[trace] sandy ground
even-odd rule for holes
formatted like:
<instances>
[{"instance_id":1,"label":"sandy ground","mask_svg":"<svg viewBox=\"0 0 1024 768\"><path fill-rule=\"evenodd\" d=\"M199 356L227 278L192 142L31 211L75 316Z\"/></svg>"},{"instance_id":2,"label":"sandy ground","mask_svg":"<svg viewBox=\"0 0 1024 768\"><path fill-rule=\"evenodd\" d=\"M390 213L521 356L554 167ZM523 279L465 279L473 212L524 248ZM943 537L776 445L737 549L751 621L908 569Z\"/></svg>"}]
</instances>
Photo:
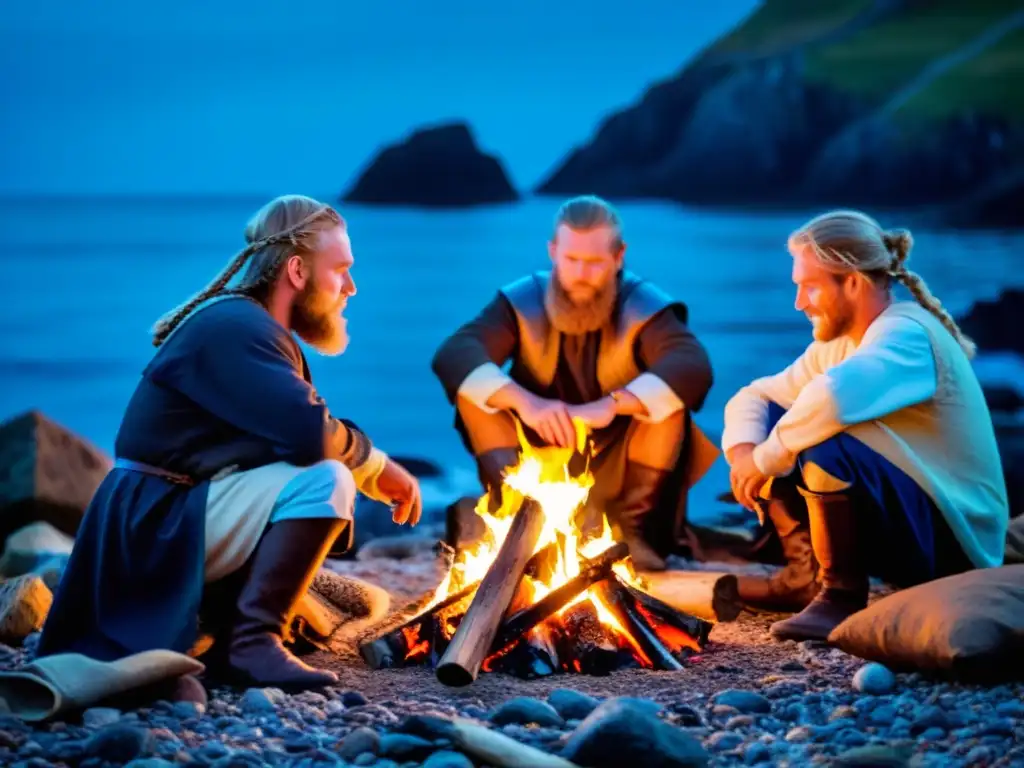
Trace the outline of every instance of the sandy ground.
<instances>
[{"instance_id":1,"label":"sandy ground","mask_svg":"<svg viewBox=\"0 0 1024 768\"><path fill-rule=\"evenodd\" d=\"M816 679L807 681L818 687L848 687L851 675L862 662L839 651L826 650L819 644L774 641L768 633L768 626L782 615L742 613L737 621L714 625L705 653L689 658L683 671L624 670L605 676L562 674L528 681L502 673L482 673L474 683L464 688L452 688L439 683L430 668L371 670L355 650L360 637L340 640L333 654L319 652L308 659L309 663L330 668L342 675L342 686L361 691L371 701L426 695L449 697L455 706L472 703L488 707L514 696L528 696L543 699L552 689L568 687L599 697L620 695L641 696L661 701L678 700L681 693L707 696L726 688L749 688L767 678L801 672ZM408 603L433 592L441 577L443 568L427 555L407 560L330 561L330 569L371 582L389 591L393 597L390 615L383 626L395 624L415 614L403 611ZM704 569L743 570L736 566L674 562L676 566ZM766 566L751 566L748 570L767 570Z\"/></svg>"}]
</instances>

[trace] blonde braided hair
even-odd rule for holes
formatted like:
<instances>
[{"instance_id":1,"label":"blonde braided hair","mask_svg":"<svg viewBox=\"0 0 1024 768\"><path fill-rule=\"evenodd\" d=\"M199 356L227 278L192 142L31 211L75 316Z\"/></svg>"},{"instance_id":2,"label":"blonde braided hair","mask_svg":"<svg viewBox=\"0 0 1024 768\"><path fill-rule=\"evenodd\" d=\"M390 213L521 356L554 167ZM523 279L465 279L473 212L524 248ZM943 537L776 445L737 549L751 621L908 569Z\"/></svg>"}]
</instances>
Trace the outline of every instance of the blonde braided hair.
<instances>
[{"instance_id":1,"label":"blonde braided hair","mask_svg":"<svg viewBox=\"0 0 1024 768\"><path fill-rule=\"evenodd\" d=\"M153 327L153 345L159 347L177 327L199 306L210 299L227 294L248 294L257 296L265 291L278 275L289 254L311 252L311 239L324 229L335 226L344 226L344 220L332 207L303 195L284 195L268 202L250 219L245 230L245 238L248 243L207 286L187 301L161 317ZM227 285L248 261L250 266L238 287L228 290Z\"/></svg>"},{"instance_id":2,"label":"blonde braided hair","mask_svg":"<svg viewBox=\"0 0 1024 768\"><path fill-rule=\"evenodd\" d=\"M972 340L965 336L951 315L931 292L923 278L906 267L913 241L911 233L904 229L885 231L875 220L863 213L851 210L838 210L822 214L812 219L789 237L790 250L804 246L810 246L823 266L837 273L858 272L874 283L888 286L889 281L896 280L907 288L917 303L937 318L955 339L969 358L973 358L977 348Z\"/></svg>"}]
</instances>

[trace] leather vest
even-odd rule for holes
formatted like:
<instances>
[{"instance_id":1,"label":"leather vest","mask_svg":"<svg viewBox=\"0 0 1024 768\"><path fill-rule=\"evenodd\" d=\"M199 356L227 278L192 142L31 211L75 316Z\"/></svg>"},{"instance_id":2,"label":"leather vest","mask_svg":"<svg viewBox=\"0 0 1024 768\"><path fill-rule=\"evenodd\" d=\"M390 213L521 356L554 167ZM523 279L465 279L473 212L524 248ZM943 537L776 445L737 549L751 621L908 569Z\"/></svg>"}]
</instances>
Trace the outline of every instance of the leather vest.
<instances>
[{"instance_id":1,"label":"leather vest","mask_svg":"<svg viewBox=\"0 0 1024 768\"><path fill-rule=\"evenodd\" d=\"M625 270L620 277L619 293L611 318L601 330L597 377L602 393L606 394L627 384L641 373L636 361L635 346L639 333L653 316L667 307L674 307L681 320L686 322L687 308L650 283ZM518 327L519 348L510 370L513 379L526 385L524 378L543 388L551 386L559 362L561 334L549 321L544 302L551 271L540 271L519 279L499 289L514 309Z\"/></svg>"}]
</instances>

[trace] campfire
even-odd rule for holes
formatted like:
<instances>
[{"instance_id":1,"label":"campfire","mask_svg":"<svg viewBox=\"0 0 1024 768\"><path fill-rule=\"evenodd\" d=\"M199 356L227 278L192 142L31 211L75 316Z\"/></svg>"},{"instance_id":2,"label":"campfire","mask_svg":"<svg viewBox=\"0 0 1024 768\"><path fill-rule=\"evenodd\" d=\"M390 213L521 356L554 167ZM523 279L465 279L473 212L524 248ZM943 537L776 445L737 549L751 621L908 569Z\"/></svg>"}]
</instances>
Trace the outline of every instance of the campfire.
<instances>
[{"instance_id":1,"label":"campfire","mask_svg":"<svg viewBox=\"0 0 1024 768\"><path fill-rule=\"evenodd\" d=\"M503 672L529 678L561 673L607 674L622 667L681 670L685 659L703 649L712 623L672 607L648 593L646 581L633 569L626 544L614 541L607 518L599 512L600 520L581 521L594 480L588 468L590 442L584 425L576 423L576 445L568 448L531 446L520 429L521 461L504 475L500 508L491 512L490 496L484 493L475 510L486 524L488 533L473 546L453 553L451 567L433 595L413 619L360 646L362 657L374 668L430 665L443 684L462 687L474 681L480 672Z\"/></svg>"}]
</instances>

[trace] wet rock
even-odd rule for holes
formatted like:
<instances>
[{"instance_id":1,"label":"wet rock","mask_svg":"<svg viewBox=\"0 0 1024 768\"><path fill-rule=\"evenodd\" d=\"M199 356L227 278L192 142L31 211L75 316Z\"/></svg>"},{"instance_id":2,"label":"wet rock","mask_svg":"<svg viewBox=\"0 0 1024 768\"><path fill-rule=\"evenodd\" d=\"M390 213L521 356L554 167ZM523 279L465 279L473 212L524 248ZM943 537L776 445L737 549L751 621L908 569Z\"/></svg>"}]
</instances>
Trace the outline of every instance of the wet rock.
<instances>
[{"instance_id":1,"label":"wet rock","mask_svg":"<svg viewBox=\"0 0 1024 768\"><path fill-rule=\"evenodd\" d=\"M550 704L532 698L522 697L517 697L502 704L491 714L490 721L498 725L517 724L534 724L557 727L564 725L564 720Z\"/></svg>"},{"instance_id":2,"label":"wet rock","mask_svg":"<svg viewBox=\"0 0 1024 768\"><path fill-rule=\"evenodd\" d=\"M358 727L345 736L338 750L339 755L346 760L352 760L364 753L377 754L379 750L380 736L375 730L365 727Z\"/></svg>"},{"instance_id":3,"label":"wet rock","mask_svg":"<svg viewBox=\"0 0 1024 768\"><path fill-rule=\"evenodd\" d=\"M846 768L886 768L890 766L894 768L900 768L907 765L912 749L885 745L867 745L846 750L837 757L834 765Z\"/></svg>"},{"instance_id":4,"label":"wet rock","mask_svg":"<svg viewBox=\"0 0 1024 768\"><path fill-rule=\"evenodd\" d=\"M743 738L738 734L726 731L720 731L711 735L706 742L706 746L715 751L730 751L739 747L743 742Z\"/></svg>"},{"instance_id":5,"label":"wet rock","mask_svg":"<svg viewBox=\"0 0 1024 768\"><path fill-rule=\"evenodd\" d=\"M741 713L769 713L771 709L771 703L767 698L754 692L734 689L728 689L716 695L714 701L718 705L731 707Z\"/></svg>"},{"instance_id":6,"label":"wet rock","mask_svg":"<svg viewBox=\"0 0 1024 768\"><path fill-rule=\"evenodd\" d=\"M461 753L444 750L434 753L422 763L422 768L474 768L474 763L467 757Z\"/></svg>"},{"instance_id":7,"label":"wet rock","mask_svg":"<svg viewBox=\"0 0 1024 768\"><path fill-rule=\"evenodd\" d=\"M92 736L85 745L85 751L88 756L115 763L126 763L138 757L144 756L152 746L152 740L150 734L144 729L134 726L115 724L102 729Z\"/></svg>"},{"instance_id":8,"label":"wet rock","mask_svg":"<svg viewBox=\"0 0 1024 768\"><path fill-rule=\"evenodd\" d=\"M341 695L341 700L345 707L350 708L367 705L369 702L361 692L357 691L346 691Z\"/></svg>"},{"instance_id":9,"label":"wet rock","mask_svg":"<svg viewBox=\"0 0 1024 768\"><path fill-rule=\"evenodd\" d=\"M507 177L501 162L495 157L480 150L468 124L463 121L418 129L403 141L386 147L378 153L343 199L347 202L435 207L463 207L482 204L513 202L520 198Z\"/></svg>"},{"instance_id":10,"label":"wet rock","mask_svg":"<svg viewBox=\"0 0 1024 768\"><path fill-rule=\"evenodd\" d=\"M622 701L611 700L601 705L585 719L567 741L561 755L576 764L590 768L615 768L636 762L637 756L643 756L644 768L670 768L707 765L709 757L703 746L694 738L679 728L666 724L656 717Z\"/></svg>"},{"instance_id":11,"label":"wet rock","mask_svg":"<svg viewBox=\"0 0 1024 768\"><path fill-rule=\"evenodd\" d=\"M598 699L571 689L557 689L549 694L547 701L559 714L563 718L567 720L573 719L582 720L592 713L601 704Z\"/></svg>"},{"instance_id":12,"label":"wet rock","mask_svg":"<svg viewBox=\"0 0 1024 768\"><path fill-rule=\"evenodd\" d=\"M243 712L251 714L266 713L275 711L275 705L266 689L256 688L251 688L246 690L241 699L239 705Z\"/></svg>"},{"instance_id":13,"label":"wet rock","mask_svg":"<svg viewBox=\"0 0 1024 768\"><path fill-rule=\"evenodd\" d=\"M98 729L117 722L121 719L122 712L118 709L103 707L93 707L84 711L82 715L82 722L85 727L91 729Z\"/></svg>"},{"instance_id":14,"label":"wet rock","mask_svg":"<svg viewBox=\"0 0 1024 768\"><path fill-rule=\"evenodd\" d=\"M398 762L415 761L422 761L437 749L433 743L419 737L406 734L396 734L390 733L384 735L380 738L378 754L383 757L392 759Z\"/></svg>"}]
</instances>

